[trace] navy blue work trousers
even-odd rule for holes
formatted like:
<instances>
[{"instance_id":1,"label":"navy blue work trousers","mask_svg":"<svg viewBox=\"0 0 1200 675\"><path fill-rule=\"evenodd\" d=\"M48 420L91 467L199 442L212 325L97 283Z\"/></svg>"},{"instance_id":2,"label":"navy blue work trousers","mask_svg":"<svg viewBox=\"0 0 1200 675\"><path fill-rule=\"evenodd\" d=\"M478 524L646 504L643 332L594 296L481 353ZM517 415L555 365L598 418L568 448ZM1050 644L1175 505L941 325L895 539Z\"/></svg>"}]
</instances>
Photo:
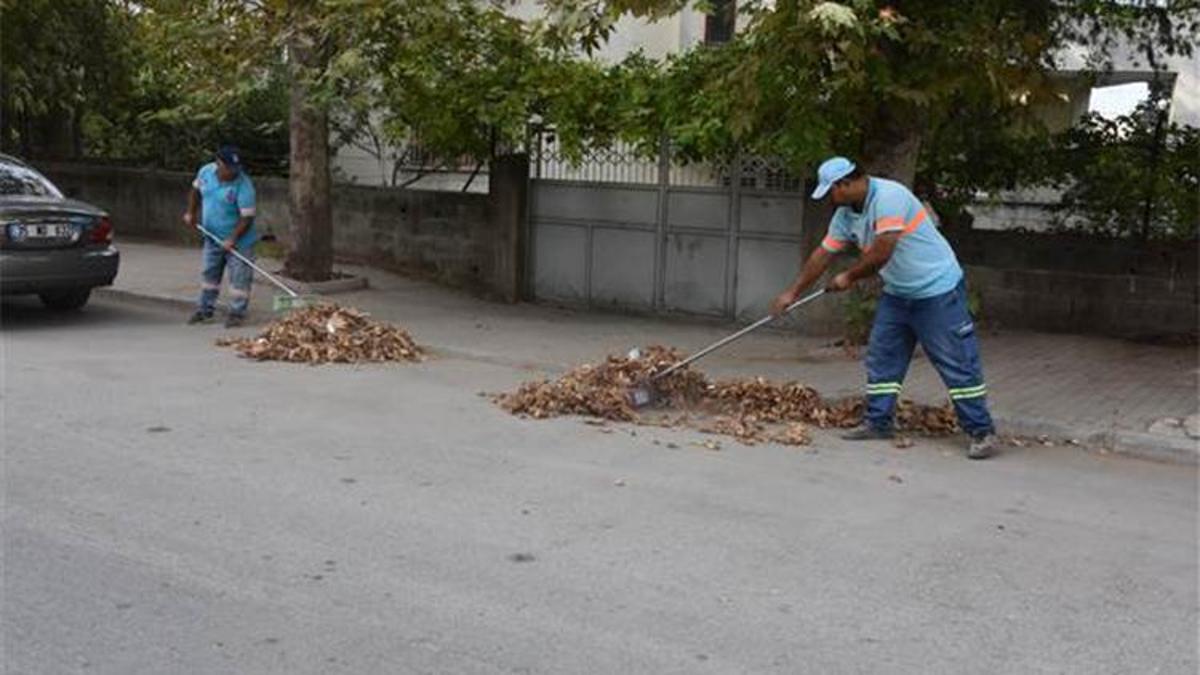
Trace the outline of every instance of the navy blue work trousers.
<instances>
[{"instance_id":1,"label":"navy blue work trousers","mask_svg":"<svg viewBox=\"0 0 1200 675\"><path fill-rule=\"evenodd\" d=\"M956 288L942 295L919 299L909 299L884 293L878 303L868 346L867 367L868 373L866 423L876 429L889 431L892 427L896 406L915 346L919 343L946 385L961 427L974 438L995 431L986 401L987 392L974 323L968 311L965 283L961 282Z\"/></svg>"}]
</instances>

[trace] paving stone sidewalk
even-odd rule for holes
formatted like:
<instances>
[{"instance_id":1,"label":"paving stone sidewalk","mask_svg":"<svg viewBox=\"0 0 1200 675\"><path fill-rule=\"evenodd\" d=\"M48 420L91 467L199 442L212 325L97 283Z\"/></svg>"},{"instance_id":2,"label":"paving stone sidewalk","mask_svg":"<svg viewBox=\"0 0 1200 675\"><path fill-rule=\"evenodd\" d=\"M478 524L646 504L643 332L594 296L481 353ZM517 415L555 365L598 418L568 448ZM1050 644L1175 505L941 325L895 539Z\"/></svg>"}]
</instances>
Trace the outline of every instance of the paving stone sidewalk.
<instances>
[{"instance_id":1,"label":"paving stone sidewalk","mask_svg":"<svg viewBox=\"0 0 1200 675\"><path fill-rule=\"evenodd\" d=\"M1195 346L1150 345L1099 337L1014 331L983 332L982 347L991 405L1001 433L1077 440L1082 445L1153 459L1195 464L1200 453L1197 438L1197 394L1200 366ZM379 318L404 326L417 340L446 355L507 364L549 374L639 345L668 344L692 351L730 332L731 324L713 321L669 319L583 311L529 304L510 305L478 299L466 293L364 267L345 265L339 269L369 278L369 289L332 296L337 302L368 311ZM824 339L767 329L704 359L702 369L714 376L760 376L776 380L797 379L815 387L827 396L846 395L862 391L864 371L856 360ZM181 324L198 288L199 252L185 247L143 242L122 242L122 267L114 287L100 292L110 297L166 303L179 309ZM945 390L930 365L918 355L906 381L904 396L925 403L945 402ZM254 287L250 331L272 318L270 308L275 289L260 279ZM267 259L263 264L269 270L279 269L279 262Z\"/></svg>"}]
</instances>

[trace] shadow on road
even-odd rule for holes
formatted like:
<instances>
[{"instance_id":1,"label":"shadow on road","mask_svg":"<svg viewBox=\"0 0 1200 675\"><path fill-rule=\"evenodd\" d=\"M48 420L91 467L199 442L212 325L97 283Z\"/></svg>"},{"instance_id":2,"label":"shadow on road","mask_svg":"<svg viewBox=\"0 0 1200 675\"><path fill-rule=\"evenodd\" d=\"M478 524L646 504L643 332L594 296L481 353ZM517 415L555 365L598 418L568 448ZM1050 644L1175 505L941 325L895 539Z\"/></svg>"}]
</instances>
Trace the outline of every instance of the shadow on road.
<instances>
[{"instance_id":1,"label":"shadow on road","mask_svg":"<svg viewBox=\"0 0 1200 675\"><path fill-rule=\"evenodd\" d=\"M76 328L110 327L114 325L143 325L183 323L184 318L162 309L155 309L94 298L82 309L71 311L61 311L48 309L34 296L13 296L0 298L0 331L8 332L50 330L64 330Z\"/></svg>"}]
</instances>

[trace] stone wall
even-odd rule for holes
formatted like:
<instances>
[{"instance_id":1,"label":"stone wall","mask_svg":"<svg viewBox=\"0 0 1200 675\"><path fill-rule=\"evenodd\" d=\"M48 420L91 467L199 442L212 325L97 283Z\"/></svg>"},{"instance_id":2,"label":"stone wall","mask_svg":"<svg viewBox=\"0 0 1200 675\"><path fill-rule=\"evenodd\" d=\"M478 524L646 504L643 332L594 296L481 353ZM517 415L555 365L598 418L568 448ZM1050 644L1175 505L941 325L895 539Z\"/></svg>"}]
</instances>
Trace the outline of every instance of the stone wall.
<instances>
[{"instance_id":1,"label":"stone wall","mask_svg":"<svg viewBox=\"0 0 1200 675\"><path fill-rule=\"evenodd\" d=\"M974 289L981 295L983 317L995 324L1044 330L1140 337L1195 333L1200 325L1200 284L1198 280L1198 251L1196 243L1154 243L1142 244L1075 234L1040 234L970 230L947 232Z\"/></svg>"},{"instance_id":2,"label":"stone wall","mask_svg":"<svg viewBox=\"0 0 1200 675\"><path fill-rule=\"evenodd\" d=\"M1200 324L1197 244L1142 245L1083 236L970 230L946 232L965 267L972 290L980 297L983 321L1002 327L1141 337L1195 333ZM480 194L340 185L334 186L335 251L339 257L415 274L510 301L517 301L525 273L525 208L528 162L514 156L493 162L489 194ZM61 188L110 211L118 234L184 241L194 236L181 223L191 174L74 164L54 164L41 167ZM259 177L259 228L287 240L287 181ZM841 329L840 303L833 302L806 312L804 326L830 334ZM815 246L829 216L822 208L805 208L803 231L812 233L804 248Z\"/></svg>"},{"instance_id":3,"label":"stone wall","mask_svg":"<svg viewBox=\"0 0 1200 675\"><path fill-rule=\"evenodd\" d=\"M523 160L502 158L493 169L491 194L395 189L335 184L333 191L334 249L339 259L362 262L434 279L440 282L512 301L516 300L519 287L513 272L518 269L525 175ZM192 174L79 164L50 164L39 167L64 191L109 210L118 236L126 235L184 242L196 240L196 234L181 224ZM258 196L258 231L273 234L286 246L288 235L288 190L286 178L260 177L254 180Z\"/></svg>"}]
</instances>

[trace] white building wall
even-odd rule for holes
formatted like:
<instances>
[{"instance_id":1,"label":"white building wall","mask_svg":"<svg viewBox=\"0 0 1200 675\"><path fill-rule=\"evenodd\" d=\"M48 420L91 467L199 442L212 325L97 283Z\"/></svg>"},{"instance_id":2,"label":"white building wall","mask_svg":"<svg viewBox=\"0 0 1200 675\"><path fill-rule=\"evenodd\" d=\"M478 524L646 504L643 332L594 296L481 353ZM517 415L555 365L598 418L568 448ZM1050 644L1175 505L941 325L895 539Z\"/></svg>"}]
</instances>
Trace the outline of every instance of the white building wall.
<instances>
[{"instance_id":1,"label":"white building wall","mask_svg":"<svg viewBox=\"0 0 1200 675\"><path fill-rule=\"evenodd\" d=\"M698 44L703 37L704 15L695 9L688 9L675 15L655 21L625 16L619 19L608 42L600 47L593 56L599 60L610 63L617 62L639 49L651 58L660 59L670 54L686 50ZM512 16L528 20L537 18L541 13L541 3L537 0L520 0L507 11Z\"/></svg>"},{"instance_id":2,"label":"white building wall","mask_svg":"<svg viewBox=\"0 0 1200 675\"><path fill-rule=\"evenodd\" d=\"M1162 64L1167 72L1175 75L1175 84L1171 103L1169 120L1178 124L1200 127L1200 52L1188 57L1163 57ZM1152 74L1144 56L1128 45L1117 46L1112 57L1113 67L1113 79L1118 83L1138 81L1149 81ZM1085 48L1076 48L1066 51L1061 58L1061 68L1066 71L1081 71L1087 64Z\"/></svg>"}]
</instances>

